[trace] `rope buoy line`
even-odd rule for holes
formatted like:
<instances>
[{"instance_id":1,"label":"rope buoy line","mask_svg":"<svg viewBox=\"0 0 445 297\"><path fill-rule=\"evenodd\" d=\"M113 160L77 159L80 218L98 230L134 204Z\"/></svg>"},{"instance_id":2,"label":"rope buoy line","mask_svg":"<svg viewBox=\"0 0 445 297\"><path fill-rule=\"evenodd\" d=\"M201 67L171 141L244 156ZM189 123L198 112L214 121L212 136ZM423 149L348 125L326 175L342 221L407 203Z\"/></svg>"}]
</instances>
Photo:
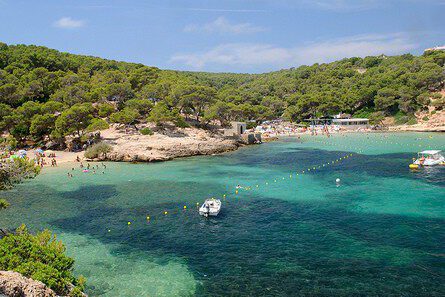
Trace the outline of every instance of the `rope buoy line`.
<instances>
[{"instance_id":1,"label":"rope buoy line","mask_svg":"<svg viewBox=\"0 0 445 297\"><path fill-rule=\"evenodd\" d=\"M247 191L252 190L259 190L262 186L259 184L267 185L273 185L281 180L290 180L294 178L294 173L296 177L313 172L318 169L321 169L328 166L336 165L340 162L348 159L354 156L354 155L363 153L363 148L358 146L351 146L333 143L328 141L324 141L315 139L311 139L311 142L319 143L325 145L329 145L348 150L349 151L354 150L358 153L350 153L329 162L310 166L306 169L297 171L298 172L289 173L288 177L275 178L271 181L265 181L254 186L246 186L242 189ZM164 210L160 215L147 214L145 218L146 223L154 222L163 217L180 214L183 214L191 210L195 211L195 208L199 208L201 202L196 202L196 207L191 207L185 204L178 209L170 210L172 211ZM376 143L398 145L404 146L421 147L427 144L419 144L417 143L413 144L389 141L384 137L380 140L373 140L367 139L370 143ZM227 203L231 200L227 198L227 194L223 194L222 199ZM234 197L240 197L239 189L235 189ZM127 222L128 228L135 222L130 220ZM108 232L111 232L111 229L107 229ZM342 137L347 137L346 135L342 135ZM234 201L239 201L239 199L235 199ZM431 140L432 136L429 137Z\"/></svg>"},{"instance_id":2,"label":"rope buoy line","mask_svg":"<svg viewBox=\"0 0 445 297\"><path fill-rule=\"evenodd\" d=\"M266 181L258 183L253 186L246 186L242 189L246 191L254 190L258 190L262 187L261 184L266 185L272 185L281 181L291 180L303 175L308 174L315 171L315 170L334 165L338 165L342 161L346 160L354 156L354 153L349 153L341 157L328 162L310 166L306 169L305 169L290 173L284 177L279 178L275 178L272 182ZM163 217L180 214L183 214L191 210L195 211L200 206L200 202L196 202L196 207L190 207L190 205L183 205L178 208L171 210L164 210L158 215L150 213L151 214L146 214L144 223L153 223L157 221ZM227 203L231 200L227 198L228 194L223 194L222 198L225 203ZM235 191L234 198L238 198L241 196L238 188ZM134 224L135 220L127 220L127 226L130 227ZM112 232L111 229L107 229L108 234ZM232 201L239 201L239 199L236 199Z\"/></svg>"},{"instance_id":3,"label":"rope buoy line","mask_svg":"<svg viewBox=\"0 0 445 297\"><path fill-rule=\"evenodd\" d=\"M367 139L367 142L378 144L377 143L383 144L387 144L404 146L419 147L423 147L428 144L424 143L406 143L391 141L383 137L382 136L382 140L378 140ZM350 149L351 147L326 141L316 140L317 139L312 139L312 141L318 143L328 145L337 146L341 148L346 148ZM432 137L429 138L432 139ZM342 136L345 137L347 136ZM358 148L360 147L355 147Z\"/></svg>"}]
</instances>

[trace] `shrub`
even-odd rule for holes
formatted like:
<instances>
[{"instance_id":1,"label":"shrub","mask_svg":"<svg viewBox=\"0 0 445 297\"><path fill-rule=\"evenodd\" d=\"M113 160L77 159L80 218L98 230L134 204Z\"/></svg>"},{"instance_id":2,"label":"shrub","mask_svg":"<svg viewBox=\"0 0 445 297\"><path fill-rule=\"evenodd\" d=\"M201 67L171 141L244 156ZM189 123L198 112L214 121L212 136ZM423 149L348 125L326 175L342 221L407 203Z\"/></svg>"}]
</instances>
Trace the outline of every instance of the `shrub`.
<instances>
[{"instance_id":1,"label":"shrub","mask_svg":"<svg viewBox=\"0 0 445 297\"><path fill-rule=\"evenodd\" d=\"M136 110L142 115L144 115L149 113L153 107L153 103L150 101L146 99L131 99L125 102L125 104L126 107Z\"/></svg>"},{"instance_id":2,"label":"shrub","mask_svg":"<svg viewBox=\"0 0 445 297\"><path fill-rule=\"evenodd\" d=\"M257 123L254 121L249 121L248 123L247 121L246 128L247 129L252 129L256 127L257 127Z\"/></svg>"},{"instance_id":3,"label":"shrub","mask_svg":"<svg viewBox=\"0 0 445 297\"><path fill-rule=\"evenodd\" d=\"M429 119L429 117L427 116L425 116L421 119L424 121L428 121Z\"/></svg>"},{"instance_id":4,"label":"shrub","mask_svg":"<svg viewBox=\"0 0 445 297\"><path fill-rule=\"evenodd\" d=\"M154 134L152 130L148 127L144 127L146 128L142 128L140 131L141 134L144 135L152 135Z\"/></svg>"},{"instance_id":5,"label":"shrub","mask_svg":"<svg viewBox=\"0 0 445 297\"><path fill-rule=\"evenodd\" d=\"M110 121L114 123L124 124L125 125L129 125L134 124L137 119L140 115L138 111L134 109L127 107L122 110L118 112L114 113L110 115Z\"/></svg>"},{"instance_id":6,"label":"shrub","mask_svg":"<svg viewBox=\"0 0 445 297\"><path fill-rule=\"evenodd\" d=\"M366 107L360 110L355 113L354 112L354 117L357 118L370 118L375 111L374 108Z\"/></svg>"},{"instance_id":7,"label":"shrub","mask_svg":"<svg viewBox=\"0 0 445 297\"><path fill-rule=\"evenodd\" d=\"M431 98L436 99L441 99L442 97L443 96L439 93L433 93L431 96Z\"/></svg>"},{"instance_id":8,"label":"shrub","mask_svg":"<svg viewBox=\"0 0 445 297\"><path fill-rule=\"evenodd\" d=\"M18 272L25 276L42 282L52 289L59 295L65 295L70 294L71 283L77 289L72 291L76 293L83 290L84 280L77 279L72 275L74 260L65 255L65 247L49 230L45 230L34 235L30 234L24 224L17 229L15 234L10 234L0 239L0 270L10 270Z\"/></svg>"},{"instance_id":9,"label":"shrub","mask_svg":"<svg viewBox=\"0 0 445 297\"><path fill-rule=\"evenodd\" d=\"M9 207L10 205L10 203L5 199L0 199L0 209L5 209Z\"/></svg>"},{"instance_id":10,"label":"shrub","mask_svg":"<svg viewBox=\"0 0 445 297\"><path fill-rule=\"evenodd\" d=\"M181 117L179 115L175 121L174 119L174 123L176 127L181 128L187 128L191 126Z\"/></svg>"},{"instance_id":11,"label":"shrub","mask_svg":"<svg viewBox=\"0 0 445 297\"><path fill-rule=\"evenodd\" d=\"M416 118L412 117L411 119L410 117L406 123L408 125L412 125L417 124L417 122Z\"/></svg>"},{"instance_id":12,"label":"shrub","mask_svg":"<svg viewBox=\"0 0 445 297\"><path fill-rule=\"evenodd\" d=\"M94 118L91 122L91 123L86 129L87 132L91 132L100 130L104 130L109 128L109 125L105 120L97 118Z\"/></svg>"},{"instance_id":13,"label":"shrub","mask_svg":"<svg viewBox=\"0 0 445 297\"><path fill-rule=\"evenodd\" d=\"M115 107L111 104L107 103L103 103L98 106L98 115L101 117L107 117L112 114L115 110Z\"/></svg>"},{"instance_id":14,"label":"shrub","mask_svg":"<svg viewBox=\"0 0 445 297\"><path fill-rule=\"evenodd\" d=\"M432 101L432 106L435 107L436 110L441 110L445 108L445 96L444 98L438 99L433 102Z\"/></svg>"},{"instance_id":15,"label":"shrub","mask_svg":"<svg viewBox=\"0 0 445 297\"><path fill-rule=\"evenodd\" d=\"M41 167L35 164L33 160L29 160L24 158L17 158L6 167L0 168L0 190L6 189L11 187L15 183L19 183L23 179L29 178L33 178L40 173Z\"/></svg>"},{"instance_id":16,"label":"shrub","mask_svg":"<svg viewBox=\"0 0 445 297\"><path fill-rule=\"evenodd\" d=\"M112 150L112 148L109 144L102 142L90 146L86 151L85 150L84 156L89 159L92 159L97 158L101 156L104 156Z\"/></svg>"},{"instance_id":17,"label":"shrub","mask_svg":"<svg viewBox=\"0 0 445 297\"><path fill-rule=\"evenodd\" d=\"M374 112L370 114L369 119L371 124L375 125L379 125L383 121L385 117L383 112Z\"/></svg>"}]
</instances>

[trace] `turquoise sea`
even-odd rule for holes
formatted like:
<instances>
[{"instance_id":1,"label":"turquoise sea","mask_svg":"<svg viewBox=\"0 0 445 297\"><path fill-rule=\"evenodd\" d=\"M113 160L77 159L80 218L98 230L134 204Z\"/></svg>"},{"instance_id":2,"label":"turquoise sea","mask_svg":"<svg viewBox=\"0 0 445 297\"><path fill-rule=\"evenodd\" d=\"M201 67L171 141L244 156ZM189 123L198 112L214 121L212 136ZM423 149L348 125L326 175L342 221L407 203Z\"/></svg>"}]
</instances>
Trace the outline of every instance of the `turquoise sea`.
<instances>
[{"instance_id":1,"label":"turquoise sea","mask_svg":"<svg viewBox=\"0 0 445 297\"><path fill-rule=\"evenodd\" d=\"M10 228L26 223L32 231L48 228L55 231L67 246L67 253L76 259L75 273L87 277L89 296L445 296L445 166L411 171L408 166L417 151L428 149L445 149L445 134L421 133L364 134L284 138L276 142L242 148L238 151L217 156L193 157L161 163L145 164L109 163L95 173L83 173L76 166L73 178L67 178L68 166L45 171L34 180L26 181L10 191L1 193L13 206L0 212L0 226ZM223 210L217 218L204 219L197 214L196 204L209 197L217 197L223 200ZM235 194L236 184L245 187Z\"/></svg>"}]
</instances>

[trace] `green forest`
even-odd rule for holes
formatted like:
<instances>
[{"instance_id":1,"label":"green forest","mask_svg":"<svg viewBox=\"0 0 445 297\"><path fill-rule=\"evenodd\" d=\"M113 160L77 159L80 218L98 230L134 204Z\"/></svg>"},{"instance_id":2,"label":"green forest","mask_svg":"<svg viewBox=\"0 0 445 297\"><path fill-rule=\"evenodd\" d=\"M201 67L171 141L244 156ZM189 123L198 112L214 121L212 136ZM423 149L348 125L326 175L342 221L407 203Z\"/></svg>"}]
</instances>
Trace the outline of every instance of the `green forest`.
<instances>
[{"instance_id":1,"label":"green forest","mask_svg":"<svg viewBox=\"0 0 445 297\"><path fill-rule=\"evenodd\" d=\"M330 115L340 112L369 117L375 122L386 116L395 116L403 123L413 123L415 111L426 109L433 103L437 111L445 107L444 99L436 92L444 88L445 72L445 52L429 52L421 56L407 54L399 56L372 56L364 58L353 57L330 63L305 66L261 74L243 74L192 72L164 70L139 64L122 62L66 53L40 46L29 45L8 45L0 42L0 130L10 136L5 140L18 146L28 142L39 144L49 140L63 145L66 136L81 138L85 133L105 129L113 122L127 126L145 122L152 122L161 126L167 122L182 128L191 125L205 128L214 123L224 126L233 120L263 121L280 117L297 123L308 117Z\"/></svg>"}]
</instances>

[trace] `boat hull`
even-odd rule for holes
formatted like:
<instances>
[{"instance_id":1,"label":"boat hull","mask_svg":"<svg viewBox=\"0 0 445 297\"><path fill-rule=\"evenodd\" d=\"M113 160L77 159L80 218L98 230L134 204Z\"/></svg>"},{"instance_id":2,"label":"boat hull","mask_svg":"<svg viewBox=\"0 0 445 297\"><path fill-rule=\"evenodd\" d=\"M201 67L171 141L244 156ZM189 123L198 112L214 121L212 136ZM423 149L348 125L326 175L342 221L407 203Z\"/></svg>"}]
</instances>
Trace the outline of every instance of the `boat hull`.
<instances>
[{"instance_id":1,"label":"boat hull","mask_svg":"<svg viewBox=\"0 0 445 297\"><path fill-rule=\"evenodd\" d=\"M437 159L425 159L422 165L419 159L417 159L414 163L414 164L424 166L433 166L440 165L445 162L445 158L444 157Z\"/></svg>"}]
</instances>

